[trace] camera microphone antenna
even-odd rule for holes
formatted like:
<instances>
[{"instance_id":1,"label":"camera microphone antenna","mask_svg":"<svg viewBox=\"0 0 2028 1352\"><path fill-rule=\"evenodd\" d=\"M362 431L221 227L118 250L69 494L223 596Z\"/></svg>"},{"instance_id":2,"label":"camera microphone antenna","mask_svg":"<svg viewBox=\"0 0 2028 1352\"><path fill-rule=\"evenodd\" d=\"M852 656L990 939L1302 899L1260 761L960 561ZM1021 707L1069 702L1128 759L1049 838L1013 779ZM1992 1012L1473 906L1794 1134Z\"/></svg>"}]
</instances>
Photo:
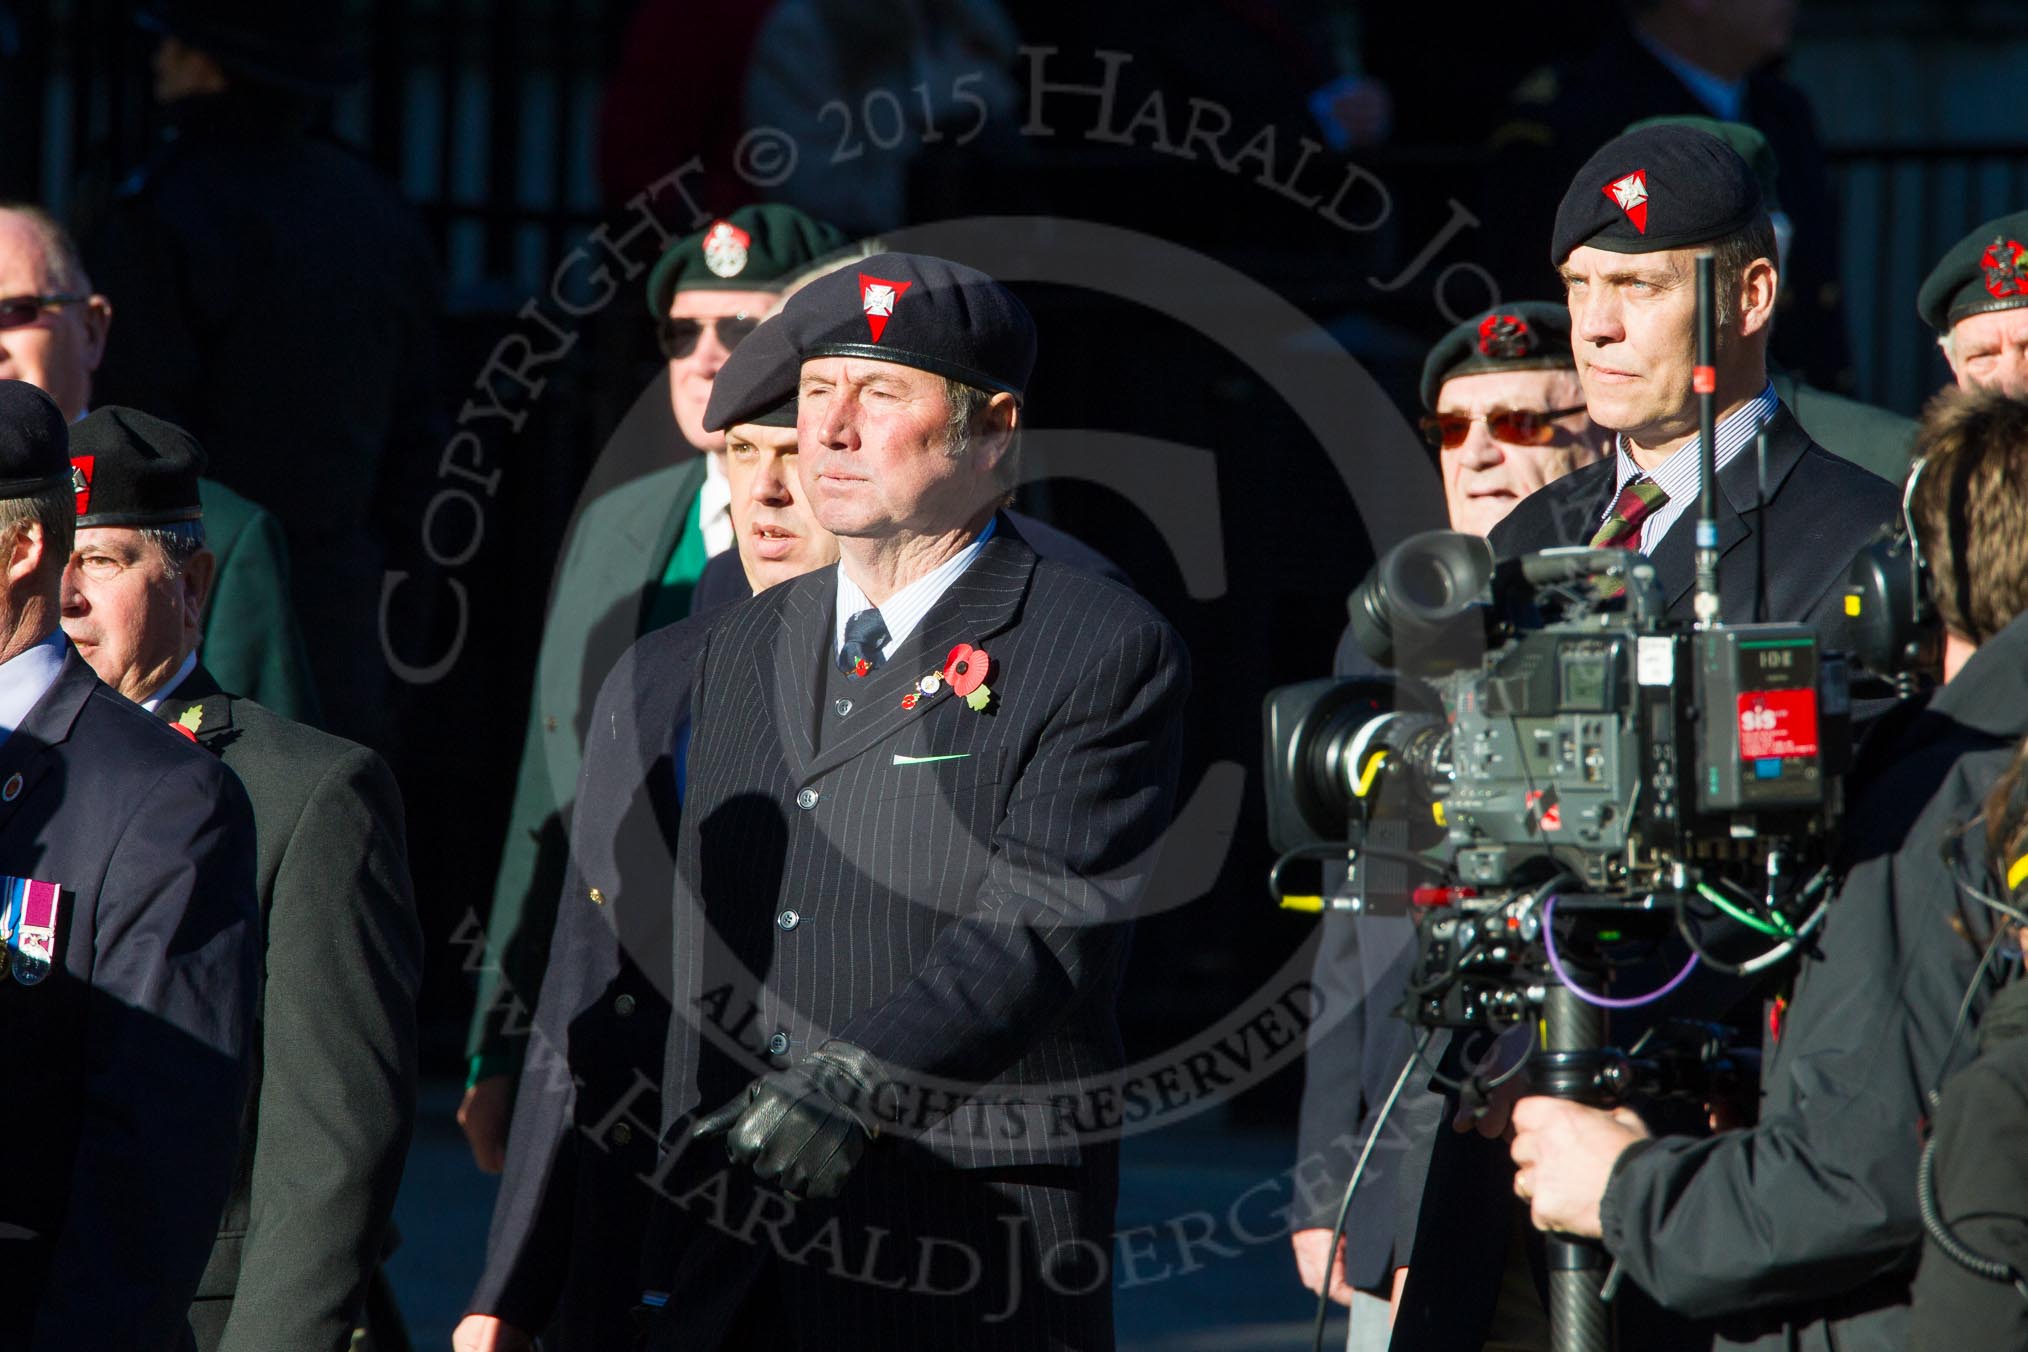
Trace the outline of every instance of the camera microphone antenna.
<instances>
[{"instance_id":1,"label":"camera microphone antenna","mask_svg":"<svg viewBox=\"0 0 2028 1352\"><path fill-rule=\"evenodd\" d=\"M1695 579L1694 616L1698 628L1709 628L1720 622L1715 432L1717 401L1715 358L1715 255L1708 251L1699 253L1695 260L1696 336L1696 364L1693 371L1693 388L1698 400L1699 426L1699 511L1695 531Z\"/></svg>"}]
</instances>

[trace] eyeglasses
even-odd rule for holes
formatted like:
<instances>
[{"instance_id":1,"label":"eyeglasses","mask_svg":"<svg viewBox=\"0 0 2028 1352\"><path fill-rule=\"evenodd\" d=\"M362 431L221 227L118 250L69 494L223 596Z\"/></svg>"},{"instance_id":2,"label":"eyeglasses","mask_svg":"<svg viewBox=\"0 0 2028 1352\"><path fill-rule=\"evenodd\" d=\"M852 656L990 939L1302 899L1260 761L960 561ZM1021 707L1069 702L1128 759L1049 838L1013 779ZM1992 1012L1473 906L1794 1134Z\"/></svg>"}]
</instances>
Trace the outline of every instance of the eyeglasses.
<instances>
[{"instance_id":1,"label":"eyeglasses","mask_svg":"<svg viewBox=\"0 0 2028 1352\"><path fill-rule=\"evenodd\" d=\"M1585 405L1548 410L1495 410L1481 418L1455 413L1426 416L1420 420L1420 428L1425 439L1433 448L1454 449L1463 444L1473 423L1484 420L1494 440L1513 445L1545 445L1554 438L1554 419L1584 411Z\"/></svg>"},{"instance_id":2,"label":"eyeglasses","mask_svg":"<svg viewBox=\"0 0 2028 1352\"><path fill-rule=\"evenodd\" d=\"M66 305L84 303L90 300L89 295L74 294L70 295L28 295L0 298L0 330L18 328L34 323L44 312L54 310Z\"/></svg>"},{"instance_id":3,"label":"eyeglasses","mask_svg":"<svg viewBox=\"0 0 2028 1352\"><path fill-rule=\"evenodd\" d=\"M760 319L743 313L706 319L662 317L658 323L658 340L663 353L668 360L682 359L694 352L707 325L713 328L719 342L728 352L734 349L759 326Z\"/></svg>"}]
</instances>

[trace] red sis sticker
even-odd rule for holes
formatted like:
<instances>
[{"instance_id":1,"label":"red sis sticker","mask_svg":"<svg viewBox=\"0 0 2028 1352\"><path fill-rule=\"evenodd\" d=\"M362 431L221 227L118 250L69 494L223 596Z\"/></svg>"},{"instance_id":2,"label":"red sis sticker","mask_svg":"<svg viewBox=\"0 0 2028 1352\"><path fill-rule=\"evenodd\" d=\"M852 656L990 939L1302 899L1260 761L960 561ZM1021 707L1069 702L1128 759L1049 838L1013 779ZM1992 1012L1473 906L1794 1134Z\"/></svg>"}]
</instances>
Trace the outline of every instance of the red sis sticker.
<instances>
[{"instance_id":1,"label":"red sis sticker","mask_svg":"<svg viewBox=\"0 0 2028 1352\"><path fill-rule=\"evenodd\" d=\"M1819 754L1816 692L1812 689L1758 691L1737 696L1741 755L1742 760L1812 757Z\"/></svg>"},{"instance_id":2,"label":"red sis sticker","mask_svg":"<svg viewBox=\"0 0 2028 1352\"><path fill-rule=\"evenodd\" d=\"M78 517L88 513L95 460L95 456L72 456L72 487L75 494L75 510Z\"/></svg>"}]
</instances>

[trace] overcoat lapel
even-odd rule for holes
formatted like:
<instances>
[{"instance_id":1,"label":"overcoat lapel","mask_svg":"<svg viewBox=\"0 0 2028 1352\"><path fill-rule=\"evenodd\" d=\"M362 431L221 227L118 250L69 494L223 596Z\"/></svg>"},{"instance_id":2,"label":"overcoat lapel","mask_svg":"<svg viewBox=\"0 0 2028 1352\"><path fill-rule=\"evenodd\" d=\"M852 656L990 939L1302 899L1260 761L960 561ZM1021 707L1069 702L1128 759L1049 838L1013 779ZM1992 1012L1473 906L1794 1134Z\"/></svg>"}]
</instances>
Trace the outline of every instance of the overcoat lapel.
<instances>
[{"instance_id":1,"label":"overcoat lapel","mask_svg":"<svg viewBox=\"0 0 2028 1352\"><path fill-rule=\"evenodd\" d=\"M794 779L800 782L810 776L809 768L816 755L819 709L824 687L824 664L830 659L837 577L835 564L791 582L779 611L779 622L772 624L751 644L755 689L772 690L774 723Z\"/></svg>"}]
</instances>

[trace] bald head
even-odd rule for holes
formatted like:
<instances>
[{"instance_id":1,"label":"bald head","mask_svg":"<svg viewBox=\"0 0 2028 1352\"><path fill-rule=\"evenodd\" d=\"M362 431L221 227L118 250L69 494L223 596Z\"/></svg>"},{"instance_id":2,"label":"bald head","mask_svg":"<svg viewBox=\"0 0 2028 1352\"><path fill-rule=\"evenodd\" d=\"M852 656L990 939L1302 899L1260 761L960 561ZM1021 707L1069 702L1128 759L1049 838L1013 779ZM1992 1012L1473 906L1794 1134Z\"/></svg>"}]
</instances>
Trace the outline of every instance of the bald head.
<instances>
[{"instance_id":1,"label":"bald head","mask_svg":"<svg viewBox=\"0 0 2028 1352\"><path fill-rule=\"evenodd\" d=\"M0 329L0 379L24 380L47 392L70 421L81 417L90 405L91 379L102 359L112 311L106 297L93 295L75 246L61 226L38 207L0 204L0 301L28 297L44 302L27 323Z\"/></svg>"}]
</instances>

